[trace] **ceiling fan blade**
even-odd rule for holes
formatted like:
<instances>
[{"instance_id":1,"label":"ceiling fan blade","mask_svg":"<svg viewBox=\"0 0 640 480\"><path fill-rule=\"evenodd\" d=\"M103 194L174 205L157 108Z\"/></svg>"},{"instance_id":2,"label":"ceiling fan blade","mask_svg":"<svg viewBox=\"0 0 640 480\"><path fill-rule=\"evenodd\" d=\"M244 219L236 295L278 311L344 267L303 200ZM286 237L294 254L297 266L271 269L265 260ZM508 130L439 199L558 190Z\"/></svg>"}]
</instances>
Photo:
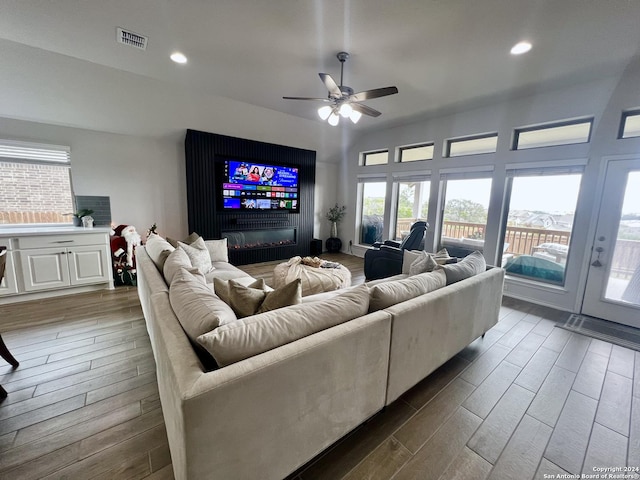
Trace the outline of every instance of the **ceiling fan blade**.
<instances>
[{"instance_id":1,"label":"ceiling fan blade","mask_svg":"<svg viewBox=\"0 0 640 480\"><path fill-rule=\"evenodd\" d=\"M372 108L362 104L354 103L350 103L351 107L355 110L358 111L363 114L374 117L378 117L382 113Z\"/></svg>"},{"instance_id":2,"label":"ceiling fan blade","mask_svg":"<svg viewBox=\"0 0 640 480\"><path fill-rule=\"evenodd\" d=\"M379 88L360 92L353 94L348 97L350 100L358 102L386 96L396 94L398 93L398 89L394 85L389 87Z\"/></svg>"},{"instance_id":3,"label":"ceiling fan blade","mask_svg":"<svg viewBox=\"0 0 640 480\"><path fill-rule=\"evenodd\" d=\"M323 73L319 73L319 76L322 81L327 89L331 97L338 98L342 97L342 92L337 84L333 78L329 74Z\"/></svg>"},{"instance_id":4,"label":"ceiling fan blade","mask_svg":"<svg viewBox=\"0 0 640 480\"><path fill-rule=\"evenodd\" d=\"M318 101L325 102L332 102L332 100L327 98L322 98L302 97L294 97L284 96L283 99L302 100Z\"/></svg>"}]
</instances>

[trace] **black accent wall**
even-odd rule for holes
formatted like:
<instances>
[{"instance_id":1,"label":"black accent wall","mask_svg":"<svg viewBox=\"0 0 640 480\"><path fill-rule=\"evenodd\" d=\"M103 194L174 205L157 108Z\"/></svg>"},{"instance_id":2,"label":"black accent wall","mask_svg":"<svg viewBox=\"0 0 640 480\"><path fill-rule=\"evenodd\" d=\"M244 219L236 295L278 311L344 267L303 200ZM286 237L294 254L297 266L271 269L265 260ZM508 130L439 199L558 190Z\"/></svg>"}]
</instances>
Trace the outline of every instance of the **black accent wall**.
<instances>
[{"instance_id":1,"label":"black accent wall","mask_svg":"<svg viewBox=\"0 0 640 480\"><path fill-rule=\"evenodd\" d=\"M315 172L316 152L302 149L187 129L185 144L189 232L198 232L204 239L219 239L224 231L260 230L287 227L296 228L296 244L276 247L239 250L229 250L230 262L237 265L284 259L297 255L309 255L311 242L313 237ZM267 163L272 162L299 167L299 213L277 212L240 212L218 211L216 206L217 184L215 162L216 156L229 157Z\"/></svg>"}]
</instances>

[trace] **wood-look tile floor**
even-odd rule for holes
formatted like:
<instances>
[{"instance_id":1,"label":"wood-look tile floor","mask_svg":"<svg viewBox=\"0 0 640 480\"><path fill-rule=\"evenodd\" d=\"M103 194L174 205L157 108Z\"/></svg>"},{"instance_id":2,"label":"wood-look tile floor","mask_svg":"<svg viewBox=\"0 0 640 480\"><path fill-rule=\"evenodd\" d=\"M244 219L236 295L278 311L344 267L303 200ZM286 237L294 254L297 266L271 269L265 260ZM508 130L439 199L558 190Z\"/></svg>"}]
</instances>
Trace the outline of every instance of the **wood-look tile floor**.
<instances>
[{"instance_id":1,"label":"wood-look tile floor","mask_svg":"<svg viewBox=\"0 0 640 480\"><path fill-rule=\"evenodd\" d=\"M390 406L291 475L291 479L533 479L552 473L593 473L593 467L640 466L640 353L553 327L566 313L505 299L497 325ZM156 383L154 362L135 288L123 287L113 290L0 306L0 328L6 343L21 364L17 370L0 363L0 382L10 394L0 405L0 479L45 478L156 479L173 478L163 418ZM338 255L325 257L340 261L351 269L354 283L363 282L362 259ZM243 267L249 273L269 279L274 262Z\"/></svg>"}]
</instances>

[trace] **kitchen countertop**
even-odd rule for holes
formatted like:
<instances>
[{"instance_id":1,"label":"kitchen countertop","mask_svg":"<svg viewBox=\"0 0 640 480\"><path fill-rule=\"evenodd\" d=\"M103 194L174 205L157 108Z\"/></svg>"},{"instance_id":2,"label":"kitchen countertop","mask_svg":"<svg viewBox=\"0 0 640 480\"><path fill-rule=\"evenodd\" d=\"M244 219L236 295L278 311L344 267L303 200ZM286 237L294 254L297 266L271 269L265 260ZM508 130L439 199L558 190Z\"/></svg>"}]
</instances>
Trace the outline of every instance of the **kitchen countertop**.
<instances>
[{"instance_id":1,"label":"kitchen countertop","mask_svg":"<svg viewBox=\"0 0 640 480\"><path fill-rule=\"evenodd\" d=\"M108 227L99 227L89 228L69 226L24 226L0 227L0 238L47 235L76 234L105 233L110 234L112 228Z\"/></svg>"}]
</instances>

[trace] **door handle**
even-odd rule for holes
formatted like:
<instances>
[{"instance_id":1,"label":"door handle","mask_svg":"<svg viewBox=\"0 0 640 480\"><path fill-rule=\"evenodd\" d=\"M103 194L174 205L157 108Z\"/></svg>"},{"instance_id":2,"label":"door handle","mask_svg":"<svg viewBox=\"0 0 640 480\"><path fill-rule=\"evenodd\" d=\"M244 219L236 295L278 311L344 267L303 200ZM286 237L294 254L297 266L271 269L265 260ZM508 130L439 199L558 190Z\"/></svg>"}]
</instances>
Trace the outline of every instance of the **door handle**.
<instances>
[{"instance_id":1,"label":"door handle","mask_svg":"<svg viewBox=\"0 0 640 480\"><path fill-rule=\"evenodd\" d=\"M598 247L594 249L598 254L596 260L594 260L591 264L591 266L596 267L602 267L602 264L599 259L600 259L600 255L604 250L604 248L602 247Z\"/></svg>"}]
</instances>

